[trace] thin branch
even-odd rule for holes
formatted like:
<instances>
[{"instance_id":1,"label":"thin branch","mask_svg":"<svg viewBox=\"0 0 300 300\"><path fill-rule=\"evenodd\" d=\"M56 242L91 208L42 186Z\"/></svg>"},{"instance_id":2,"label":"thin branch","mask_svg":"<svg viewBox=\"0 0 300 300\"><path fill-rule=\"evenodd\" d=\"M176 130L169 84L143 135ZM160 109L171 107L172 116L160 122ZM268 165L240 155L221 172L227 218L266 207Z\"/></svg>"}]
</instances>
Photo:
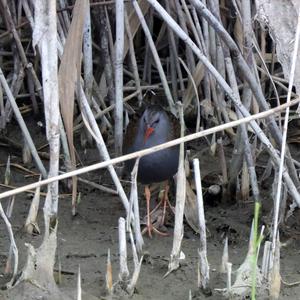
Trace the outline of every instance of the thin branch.
<instances>
[{"instance_id":1,"label":"thin branch","mask_svg":"<svg viewBox=\"0 0 300 300\"><path fill-rule=\"evenodd\" d=\"M119 157L102 162L98 163L57 176L56 177L48 178L39 182L34 183L21 187L15 189L11 191L7 191L0 194L0 199L14 195L41 186L55 181L64 179L102 168L128 160L139 157L159 151L163 149L169 148L179 144L183 142L187 142L218 132L243 124L248 123L254 120L258 119L263 118L272 114L279 112L289 106L292 106L300 102L300 97L288 103L282 105L257 114L252 115L239 120L234 121L211 128L176 139L159 145Z\"/></svg>"}]
</instances>

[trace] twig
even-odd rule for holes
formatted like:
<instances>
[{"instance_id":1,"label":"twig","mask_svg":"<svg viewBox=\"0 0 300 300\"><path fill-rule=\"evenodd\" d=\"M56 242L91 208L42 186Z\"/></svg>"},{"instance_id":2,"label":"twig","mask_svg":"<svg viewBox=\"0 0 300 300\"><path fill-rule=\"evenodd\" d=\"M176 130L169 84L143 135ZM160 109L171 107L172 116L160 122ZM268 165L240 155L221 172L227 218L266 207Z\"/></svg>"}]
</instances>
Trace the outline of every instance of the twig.
<instances>
[{"instance_id":1,"label":"twig","mask_svg":"<svg viewBox=\"0 0 300 300\"><path fill-rule=\"evenodd\" d=\"M188 142L198 138L202 137L230 128L237 126L241 124L247 123L257 119L263 118L269 115L274 114L284 109L288 106L294 105L300 102L300 98L296 98L298 99L292 100L288 105L287 103L260 113L256 114L234 121L211 128L195 133L186 136L181 138L175 139L166 143L142 150L116 158L112 159L102 162L98 163L57 176L43 180L39 182L34 183L21 187L17 188L12 191L8 191L0 194L0 199L14 195L25 191L31 189L47 184L51 182L64 179L102 168L128 160L139 157L159 151L179 144L183 142Z\"/></svg>"},{"instance_id":2,"label":"twig","mask_svg":"<svg viewBox=\"0 0 300 300\"><path fill-rule=\"evenodd\" d=\"M98 112L94 115L95 119L97 120L102 117L106 114L113 110L115 106L115 104L113 104L103 110ZM138 91L135 91L135 92L124 98L123 101L125 103L130 100L137 96L138 95ZM75 132L82 128L84 125L85 124L81 123L77 125L73 128L74 132Z\"/></svg>"},{"instance_id":3,"label":"twig","mask_svg":"<svg viewBox=\"0 0 300 300\"><path fill-rule=\"evenodd\" d=\"M88 180L78 177L78 181L82 182L93 187L102 191L105 192L109 193L113 195L118 195L118 192L117 191L104 186Z\"/></svg>"}]
</instances>

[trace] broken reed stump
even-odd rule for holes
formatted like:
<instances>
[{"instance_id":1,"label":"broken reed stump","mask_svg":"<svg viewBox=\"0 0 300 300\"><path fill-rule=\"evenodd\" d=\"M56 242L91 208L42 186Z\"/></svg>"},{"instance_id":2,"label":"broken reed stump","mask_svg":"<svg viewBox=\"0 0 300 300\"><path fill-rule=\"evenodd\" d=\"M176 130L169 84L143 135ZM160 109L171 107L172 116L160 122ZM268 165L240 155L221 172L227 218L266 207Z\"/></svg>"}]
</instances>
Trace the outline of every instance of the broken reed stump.
<instances>
[{"instance_id":1,"label":"broken reed stump","mask_svg":"<svg viewBox=\"0 0 300 300\"><path fill-rule=\"evenodd\" d=\"M204 208L202 190L200 170L199 163L199 159L194 159L193 162L195 178L196 189L197 193L198 213L199 221L199 236L200 240L198 252L199 258L199 270L198 287L207 295L211 295L212 293L211 289L209 285L209 266L207 256L206 226L205 221Z\"/></svg>"}]
</instances>

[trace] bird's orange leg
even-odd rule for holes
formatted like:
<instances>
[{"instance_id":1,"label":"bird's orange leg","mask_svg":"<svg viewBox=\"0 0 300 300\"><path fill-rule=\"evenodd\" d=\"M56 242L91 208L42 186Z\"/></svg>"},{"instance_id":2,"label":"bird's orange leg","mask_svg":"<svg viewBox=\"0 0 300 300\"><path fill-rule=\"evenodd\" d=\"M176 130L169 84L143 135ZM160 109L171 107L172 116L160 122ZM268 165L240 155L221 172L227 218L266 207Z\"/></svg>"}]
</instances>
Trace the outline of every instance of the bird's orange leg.
<instances>
[{"instance_id":1,"label":"bird's orange leg","mask_svg":"<svg viewBox=\"0 0 300 300\"><path fill-rule=\"evenodd\" d=\"M146 185L145 188L145 195L147 206L147 228L149 237L151 238L152 236L151 232L152 226L150 212L150 205L151 193L148 185Z\"/></svg>"},{"instance_id":2,"label":"bird's orange leg","mask_svg":"<svg viewBox=\"0 0 300 300\"><path fill-rule=\"evenodd\" d=\"M175 214L175 209L170 202L168 197L170 186L169 188L168 180L167 182L166 180L165 185L163 196L162 198L156 206L150 213L151 216L154 212L156 212L162 205L163 207L163 211L162 218L160 223L162 223L159 225L164 225L164 223L166 211L167 206L170 207L171 211Z\"/></svg>"},{"instance_id":3,"label":"bird's orange leg","mask_svg":"<svg viewBox=\"0 0 300 300\"><path fill-rule=\"evenodd\" d=\"M145 195L147 206L147 222L146 227L142 232L143 235L147 230L150 238L152 238L152 231L153 231L158 234L164 236L168 236L168 234L160 231L156 228L153 225L151 221L150 205L151 193L148 185L146 185L145 188Z\"/></svg>"}]
</instances>

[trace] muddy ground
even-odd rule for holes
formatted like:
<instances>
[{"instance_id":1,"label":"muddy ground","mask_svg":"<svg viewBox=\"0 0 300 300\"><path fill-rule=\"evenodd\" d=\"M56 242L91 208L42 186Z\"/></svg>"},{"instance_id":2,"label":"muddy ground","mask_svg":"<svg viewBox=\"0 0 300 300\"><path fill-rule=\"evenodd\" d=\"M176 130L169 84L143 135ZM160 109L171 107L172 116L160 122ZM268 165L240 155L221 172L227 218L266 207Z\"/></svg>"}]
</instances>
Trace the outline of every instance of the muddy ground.
<instances>
[{"instance_id":1,"label":"muddy ground","mask_svg":"<svg viewBox=\"0 0 300 300\"><path fill-rule=\"evenodd\" d=\"M88 293L82 299L101 299L106 295L105 280L107 250L111 251L114 281L118 280L118 234L117 230L118 218L126 215L119 198L97 190L80 182L81 200L76 218L71 216L71 198L67 196L60 199L59 206L57 261L61 261L61 267L64 272L59 288L75 296L78 264L81 268L83 290ZM188 299L190 290L195 292L197 285L197 251L199 244L199 238L186 223L185 232L182 245L182 249L186 257L180 268L167 277L163 278L168 268L168 261L172 247L173 220L171 216L167 228L170 236L166 237L155 236L151 239L144 235L145 249L149 254L147 261L143 263L136 291L132 299L166 299L179 300ZM217 290L226 287L226 276L219 272L223 247L224 235L229 234L229 259L233 264L233 270L237 269L246 256L251 222L253 215L253 202L249 201L242 205L223 203L219 200L212 203L207 203L205 207L208 231L208 259L210 266L210 280L212 291L211 299L225 299ZM281 251L281 274L284 282L294 282L300 280L300 268L299 251L300 247L299 230L299 212L295 211L294 215L288 220L288 226L283 229L281 240L283 244ZM20 271L27 257L24 243L29 242L36 246L40 246L42 235L30 236L23 231L23 226L29 209L31 196L25 193L17 195L11 220L20 256ZM8 235L2 219L0 225L0 284L4 285L8 279L4 272L5 263L9 249ZM193 144L193 154L197 148L202 149L200 157L202 171L212 175L216 170L216 158L210 156L208 151L204 150L207 146L204 140ZM6 147L3 142L0 146L0 183L4 182L5 163L10 152L12 163L22 164L20 152ZM267 223L271 212L272 202L270 189L272 177L268 184L264 184L262 216L261 221ZM12 166L11 186L22 186L38 179ZM90 148L85 150L79 148L78 153L84 166L99 161L96 149ZM105 169L83 176L86 178L113 188L109 175ZM288 286L282 283L282 287L280 299L300 299L300 285ZM32 134L36 138L37 148L45 142L42 131L36 126L32 126L31 130ZM145 215L145 203L142 191L142 185L139 189L141 215ZM44 197L40 204L39 224L43 232L43 222L42 209ZM20 142L19 132L11 129L10 138ZM131 271L133 264L130 247L129 252L129 267ZM9 299L5 291L0 292L0 299ZM4 199L1 204L6 208L8 199ZM127 193L130 185L124 181ZM8 189L1 185L0 193ZM204 299L208 296L200 295L197 299ZM260 164L263 170L265 159ZM25 167L35 170L31 165ZM170 201L174 201L174 193Z\"/></svg>"}]
</instances>

